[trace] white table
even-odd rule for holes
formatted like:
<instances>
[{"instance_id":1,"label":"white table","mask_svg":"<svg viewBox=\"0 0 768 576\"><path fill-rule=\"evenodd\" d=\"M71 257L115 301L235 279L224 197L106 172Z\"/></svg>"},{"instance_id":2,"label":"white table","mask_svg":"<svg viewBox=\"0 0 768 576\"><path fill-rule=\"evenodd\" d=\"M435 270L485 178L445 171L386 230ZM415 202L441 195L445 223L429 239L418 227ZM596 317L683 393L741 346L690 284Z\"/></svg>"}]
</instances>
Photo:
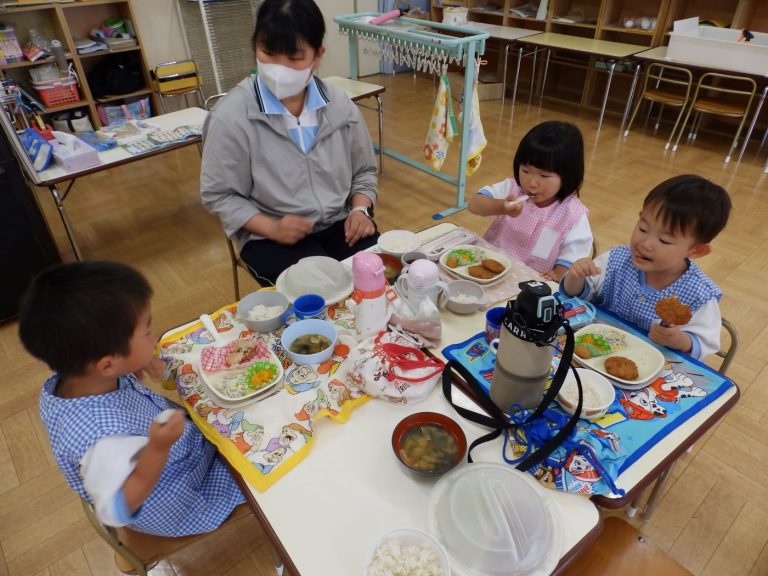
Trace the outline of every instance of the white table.
<instances>
[{"instance_id":1,"label":"white table","mask_svg":"<svg viewBox=\"0 0 768 576\"><path fill-rule=\"evenodd\" d=\"M53 165L40 173L27 174L36 186L49 188L77 260L82 260L82 255L75 238L72 226L64 205L64 201L71 190L77 178L133 162L139 161L180 148L201 142L200 136L190 138L184 141L161 147L139 155L132 155L120 146L97 154L102 163L87 169L73 172L68 172L58 165ZM182 126L201 126L208 112L200 108L194 107L146 119L146 122L163 130L173 130ZM63 194L58 190L58 184L69 180L69 184Z\"/></svg>"},{"instance_id":2,"label":"white table","mask_svg":"<svg viewBox=\"0 0 768 576\"><path fill-rule=\"evenodd\" d=\"M422 411L436 411L450 416L460 424L469 442L488 431L459 417L444 398L438 386L423 403L411 406L398 406L374 399L355 410L343 426L324 418L314 424L316 439L310 453L296 468L262 494L248 487L246 496L268 533L291 574L305 576L359 576L362 572L368 549L384 532L401 527L426 528L427 505L434 480L414 476L398 462L391 447L391 434L396 424L409 414ZM564 542L559 557L561 566L598 536L601 526L599 511L587 498L547 490L560 516ZM463 339L476 332L477 313L465 326L458 316L444 312L445 342ZM501 438L473 450L474 461L501 462ZM454 224L442 223L421 233L425 239L451 229ZM469 407L475 406L456 389L454 399Z\"/></svg>"}]
</instances>

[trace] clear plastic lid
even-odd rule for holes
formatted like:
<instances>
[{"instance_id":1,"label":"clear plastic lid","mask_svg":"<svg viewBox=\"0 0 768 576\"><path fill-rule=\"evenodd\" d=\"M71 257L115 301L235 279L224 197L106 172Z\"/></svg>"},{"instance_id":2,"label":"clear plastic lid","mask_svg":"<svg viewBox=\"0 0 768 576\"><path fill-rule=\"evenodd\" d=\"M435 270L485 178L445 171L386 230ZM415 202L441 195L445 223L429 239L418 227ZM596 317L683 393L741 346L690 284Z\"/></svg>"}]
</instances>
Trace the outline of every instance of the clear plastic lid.
<instances>
[{"instance_id":1,"label":"clear plastic lid","mask_svg":"<svg viewBox=\"0 0 768 576\"><path fill-rule=\"evenodd\" d=\"M539 572L554 552L559 558L559 551L553 550L555 542L555 528L549 506L546 506L538 492L519 471L507 465L487 463L476 463L458 469L444 476L434 487L430 503L429 518L430 530L444 546L451 559L467 574L487 576L525 576Z\"/></svg>"},{"instance_id":2,"label":"clear plastic lid","mask_svg":"<svg viewBox=\"0 0 768 576\"><path fill-rule=\"evenodd\" d=\"M315 293L327 298L345 288L351 281L351 271L340 262L330 257L322 256L310 256L302 259L288 269L286 278L289 290L295 294Z\"/></svg>"}]
</instances>

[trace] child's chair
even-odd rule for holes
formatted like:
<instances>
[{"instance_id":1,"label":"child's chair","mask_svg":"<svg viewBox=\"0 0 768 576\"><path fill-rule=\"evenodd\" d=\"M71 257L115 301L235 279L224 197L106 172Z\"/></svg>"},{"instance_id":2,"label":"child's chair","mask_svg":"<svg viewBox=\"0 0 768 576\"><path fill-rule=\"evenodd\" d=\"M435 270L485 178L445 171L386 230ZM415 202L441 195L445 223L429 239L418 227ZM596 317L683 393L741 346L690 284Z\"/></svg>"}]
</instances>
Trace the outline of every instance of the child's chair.
<instances>
[{"instance_id":1,"label":"child's chair","mask_svg":"<svg viewBox=\"0 0 768 576\"><path fill-rule=\"evenodd\" d=\"M347 93L351 100L360 106L375 110L378 115L378 150L379 174L383 173L383 167L382 163L383 155L382 141L383 129L383 109L380 95L385 91L385 87L383 86L350 79L337 76L333 76L322 79L323 81ZM358 103L361 101L370 98L375 98L377 103L375 109Z\"/></svg>"},{"instance_id":2,"label":"child's chair","mask_svg":"<svg viewBox=\"0 0 768 576\"><path fill-rule=\"evenodd\" d=\"M615 517L609 517L605 520L602 532L590 547L578 556L559 573L562 576L582 576L587 574L591 576L645 576L653 574L668 576L692 576L692 573L683 567L663 550L648 540L637 530L622 519Z\"/></svg>"},{"instance_id":3,"label":"child's chair","mask_svg":"<svg viewBox=\"0 0 768 576\"><path fill-rule=\"evenodd\" d=\"M702 75L699 80L686 116L672 150L675 151L692 111L694 115L688 137L692 141L696 139L704 114L718 115L741 120L724 162L728 163L736 147L757 89L757 85L754 79L744 76L736 76L710 72Z\"/></svg>"},{"instance_id":4,"label":"child's chair","mask_svg":"<svg viewBox=\"0 0 768 576\"><path fill-rule=\"evenodd\" d=\"M141 576L147 576L148 572L161 560L178 550L207 535L205 534L182 537L168 537L151 535L139 532L126 528L115 528L102 524L96 516L93 505L84 499L80 499L86 516L98 533L115 551L115 564L120 571L127 574L137 574ZM245 516L251 512L245 504L235 509L230 517L222 526Z\"/></svg>"},{"instance_id":5,"label":"child's chair","mask_svg":"<svg viewBox=\"0 0 768 576\"><path fill-rule=\"evenodd\" d=\"M660 104L660 109L654 130L658 130L660 118L665 106L679 108L679 113L664 149L668 149L674 137L681 119L685 111L693 84L693 79L691 71L685 68L657 63L653 63L647 69L644 80L643 88L628 125L624 133L625 138L629 133L630 129L644 100L648 100L651 106L655 103Z\"/></svg>"},{"instance_id":6,"label":"child's chair","mask_svg":"<svg viewBox=\"0 0 768 576\"><path fill-rule=\"evenodd\" d=\"M722 328L728 333L728 342L715 354L723 359L718 371L723 375L725 375L734 358L738 348L739 340L738 332L733 324L725 318L721 318L721 322ZM657 503L675 465L675 460L659 475L655 482L653 488L643 509L642 514L644 519L648 520L652 515ZM628 517L633 517L637 514L640 499L642 498L643 492L641 492L630 505L626 512ZM691 451L692 446L687 450Z\"/></svg>"},{"instance_id":7,"label":"child's chair","mask_svg":"<svg viewBox=\"0 0 768 576\"><path fill-rule=\"evenodd\" d=\"M202 81L197 64L194 60L183 60L157 64L152 72L156 91L160 97L160 102L164 113L167 112L164 100L167 97L184 96L186 103L186 94L197 93L200 97L200 103L206 100L201 89Z\"/></svg>"}]
</instances>

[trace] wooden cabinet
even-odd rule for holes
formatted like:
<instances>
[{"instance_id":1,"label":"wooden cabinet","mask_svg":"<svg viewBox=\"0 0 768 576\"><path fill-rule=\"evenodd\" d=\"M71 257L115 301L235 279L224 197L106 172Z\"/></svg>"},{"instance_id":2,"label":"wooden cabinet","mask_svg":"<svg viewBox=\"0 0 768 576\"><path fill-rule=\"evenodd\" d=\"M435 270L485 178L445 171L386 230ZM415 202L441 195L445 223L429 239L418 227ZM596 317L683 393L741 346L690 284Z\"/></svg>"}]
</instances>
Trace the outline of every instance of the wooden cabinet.
<instances>
[{"instance_id":1,"label":"wooden cabinet","mask_svg":"<svg viewBox=\"0 0 768 576\"><path fill-rule=\"evenodd\" d=\"M131 98L152 95L152 87L149 71L142 47L141 39L131 7L130 0L87 0L81 2L27 6L21 4L17 7L0 9L0 22L13 28L22 47L29 39L29 30L38 30L48 41L55 39L61 41L66 53L67 60L72 63L79 80L79 101L45 108L48 115L67 110L78 109L86 110L95 128L101 127L96 107L98 103L118 103ZM107 56L122 52L136 54L140 63L144 84L142 88L130 94L95 98L88 81L89 75ZM88 38L92 29L101 27L104 21L113 17L129 20L133 25L138 45L132 47L86 54L77 54L74 37ZM0 66L0 72L27 88L31 86L29 70L43 64L53 62L53 57L33 62L23 61Z\"/></svg>"}]
</instances>

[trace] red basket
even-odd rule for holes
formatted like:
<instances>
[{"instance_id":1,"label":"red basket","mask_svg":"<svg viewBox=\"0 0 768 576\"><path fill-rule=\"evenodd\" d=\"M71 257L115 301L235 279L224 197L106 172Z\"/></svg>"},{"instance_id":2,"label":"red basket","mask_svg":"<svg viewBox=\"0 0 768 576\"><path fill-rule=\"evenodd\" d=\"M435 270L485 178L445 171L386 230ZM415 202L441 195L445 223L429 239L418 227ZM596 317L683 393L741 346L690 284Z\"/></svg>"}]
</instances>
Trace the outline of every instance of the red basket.
<instances>
[{"instance_id":1,"label":"red basket","mask_svg":"<svg viewBox=\"0 0 768 576\"><path fill-rule=\"evenodd\" d=\"M80 98L76 79L72 78L59 81L49 82L44 85L40 84L35 87L44 105L49 108L71 103L78 102Z\"/></svg>"}]
</instances>

